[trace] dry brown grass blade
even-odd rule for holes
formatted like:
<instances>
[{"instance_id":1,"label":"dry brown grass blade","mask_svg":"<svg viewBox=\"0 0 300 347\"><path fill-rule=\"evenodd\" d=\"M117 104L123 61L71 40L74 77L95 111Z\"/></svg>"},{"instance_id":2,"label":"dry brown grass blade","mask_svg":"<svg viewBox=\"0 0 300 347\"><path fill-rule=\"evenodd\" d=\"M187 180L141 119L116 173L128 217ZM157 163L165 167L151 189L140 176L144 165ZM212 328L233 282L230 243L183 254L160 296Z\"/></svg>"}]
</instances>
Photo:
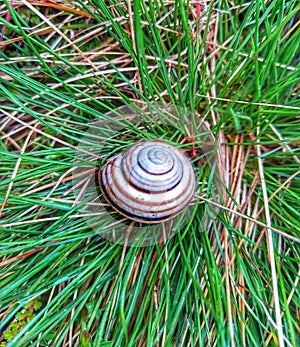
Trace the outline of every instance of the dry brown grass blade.
<instances>
[{"instance_id":1,"label":"dry brown grass blade","mask_svg":"<svg viewBox=\"0 0 300 347\"><path fill-rule=\"evenodd\" d=\"M42 1L28 0L28 3L31 3L32 5L48 7L54 8L58 10L60 10L64 12L66 11L67 12L85 17L89 18L93 18L90 14L80 10L77 10L71 7L65 6L64 5L54 1Z\"/></svg>"},{"instance_id":2,"label":"dry brown grass blade","mask_svg":"<svg viewBox=\"0 0 300 347\"><path fill-rule=\"evenodd\" d=\"M278 285L277 273L275 261L273 240L272 237L272 230L270 229L271 223L271 219L268 202L268 197L265 178L264 173L264 169L263 162L261 158L261 149L260 145L257 145L258 164L263 194L265 210L266 221L267 227L267 242L269 255L269 259L271 267L272 278L273 296L275 308L277 328L277 334L279 347L283 347L285 345L284 340L284 336L281 315L281 310L279 298ZM258 134L260 130L258 127ZM260 142L259 138L257 142Z\"/></svg>"}]
</instances>

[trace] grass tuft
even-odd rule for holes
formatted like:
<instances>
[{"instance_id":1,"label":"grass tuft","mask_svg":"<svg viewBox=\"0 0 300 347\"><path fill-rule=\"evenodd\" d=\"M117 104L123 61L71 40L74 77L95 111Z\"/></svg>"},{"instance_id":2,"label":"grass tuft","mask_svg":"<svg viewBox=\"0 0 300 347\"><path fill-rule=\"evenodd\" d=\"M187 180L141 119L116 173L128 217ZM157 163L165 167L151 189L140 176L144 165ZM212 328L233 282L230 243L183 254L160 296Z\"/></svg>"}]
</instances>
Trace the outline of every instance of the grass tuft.
<instances>
[{"instance_id":1,"label":"grass tuft","mask_svg":"<svg viewBox=\"0 0 300 347\"><path fill-rule=\"evenodd\" d=\"M295 346L300 344L299 317L300 240L299 119L299 5L297 1L166 1L128 0L124 2L87 0L19 1L4 0L0 6L1 37L0 42L0 301L0 346L208 346ZM140 111L159 102L166 112L176 106L200 117L215 138L218 146L216 168L222 181L222 197L217 203L208 193L213 184L204 167L197 167L197 174L207 186L202 185L190 221L184 227L176 226L178 233L164 242L143 248L123 246L102 238L86 224L73 193L75 188L82 192L92 172L91 166L86 165L81 185L74 187L73 159L78 153L78 146L90 125L105 124L106 137L114 132L114 126L122 127L110 141L104 155L110 156L122 147L142 139L163 138L192 153L193 142L183 143L182 133L201 145L201 131L194 117L189 123L182 114L179 123L170 117L167 127L157 115L157 108L144 114L143 123L137 126L129 114L117 120L110 115L124 106ZM97 157L91 147L97 145L98 138L87 138L82 154ZM211 207L212 217L203 231L200 212Z\"/></svg>"}]
</instances>

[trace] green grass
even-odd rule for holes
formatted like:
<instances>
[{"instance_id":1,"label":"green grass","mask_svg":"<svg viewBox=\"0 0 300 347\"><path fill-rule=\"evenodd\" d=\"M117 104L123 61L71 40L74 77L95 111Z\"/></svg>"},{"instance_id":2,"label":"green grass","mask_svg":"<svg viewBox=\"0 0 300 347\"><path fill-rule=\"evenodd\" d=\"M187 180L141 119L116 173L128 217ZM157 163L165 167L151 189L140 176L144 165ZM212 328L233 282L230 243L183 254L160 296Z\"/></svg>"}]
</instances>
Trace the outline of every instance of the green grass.
<instances>
[{"instance_id":1,"label":"green grass","mask_svg":"<svg viewBox=\"0 0 300 347\"><path fill-rule=\"evenodd\" d=\"M300 344L299 317L299 258L300 205L299 156L300 143L299 58L299 5L297 1L213 1L175 2L134 0L126 2L100 0L52 2L46 6L37 6L36 2L24 1L16 3L5 0L0 7L2 38L0 44L0 256L0 343L4 346L217 346L295 346ZM102 140L119 130L104 150L106 157L130 144L143 139L163 138L189 151L192 143L179 144L189 133L200 147L202 135L195 118L188 122L182 114L179 127L170 119L156 120L155 108L158 101L167 112L172 104L201 117L216 139L218 156L217 167L223 186L223 195L218 203L202 190L197 197L192 219L171 238L160 244L146 247L126 247L101 237L102 230L94 231L80 215L82 211L74 196L74 161L80 143L90 125L107 124L102 138L89 137L84 147L94 160ZM140 128L126 115L118 122L110 114L121 107L151 108L155 109L144 116ZM212 206L218 213L202 228L201 211ZM78 191L83 192L93 164L87 163ZM26 324L8 337L14 323L24 318ZM43 305L29 314L27 305L34 299ZM197 174L212 187L210 177L200 168Z\"/></svg>"}]
</instances>

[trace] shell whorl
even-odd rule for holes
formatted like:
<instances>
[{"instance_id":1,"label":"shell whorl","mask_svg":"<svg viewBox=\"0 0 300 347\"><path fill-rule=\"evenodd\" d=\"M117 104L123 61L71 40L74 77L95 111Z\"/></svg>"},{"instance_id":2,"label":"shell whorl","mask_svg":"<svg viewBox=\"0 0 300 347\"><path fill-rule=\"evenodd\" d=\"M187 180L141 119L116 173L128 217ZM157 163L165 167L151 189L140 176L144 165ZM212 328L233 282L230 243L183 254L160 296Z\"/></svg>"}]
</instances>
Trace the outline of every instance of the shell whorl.
<instances>
[{"instance_id":1,"label":"shell whorl","mask_svg":"<svg viewBox=\"0 0 300 347\"><path fill-rule=\"evenodd\" d=\"M154 223L170 219L182 212L192 199L195 189L195 178L192 166L186 155L176 148L159 140L139 142L124 153L120 153L111 158L107 161L99 172L98 177L98 182L105 198L109 204L122 214L131 219L146 223Z\"/></svg>"}]
</instances>

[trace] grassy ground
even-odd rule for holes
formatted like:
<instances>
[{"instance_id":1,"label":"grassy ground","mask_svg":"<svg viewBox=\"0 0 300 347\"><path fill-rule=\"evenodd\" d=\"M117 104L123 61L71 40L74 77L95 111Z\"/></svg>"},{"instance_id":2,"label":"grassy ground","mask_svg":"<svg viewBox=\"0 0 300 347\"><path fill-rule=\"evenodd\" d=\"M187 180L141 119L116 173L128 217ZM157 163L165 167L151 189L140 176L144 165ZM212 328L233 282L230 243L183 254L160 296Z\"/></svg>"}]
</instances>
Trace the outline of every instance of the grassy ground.
<instances>
[{"instance_id":1,"label":"grassy ground","mask_svg":"<svg viewBox=\"0 0 300 347\"><path fill-rule=\"evenodd\" d=\"M300 345L299 332L300 304L299 277L300 185L299 176L300 114L299 87L299 5L297 1L159 1L129 0L125 2L92 0L4 1L0 5L1 40L0 45L0 127L1 131L0 228L0 306L1 346L293 346ZM141 108L159 101L167 111L171 105L177 105L193 114L199 114L208 126L218 145L218 166L223 188L217 216L208 223L205 230L200 230L199 206L195 204L194 215L190 222L164 243L143 248L126 247L102 238L82 218L74 196L73 159L78 151L77 146L90 123L112 121L108 113L117 108L134 104ZM181 138L149 116L146 121L157 126L152 129L132 126L129 117L122 119L129 135L121 140L112 140L109 154L128 144L142 139L167 136L180 146ZM201 134L197 124L181 122L178 131L192 134L195 146L200 143ZM198 193L197 200L203 207L215 204L208 196ZM91 172L87 170L81 188ZM188 143L184 147L188 150L193 144Z\"/></svg>"}]
</instances>

